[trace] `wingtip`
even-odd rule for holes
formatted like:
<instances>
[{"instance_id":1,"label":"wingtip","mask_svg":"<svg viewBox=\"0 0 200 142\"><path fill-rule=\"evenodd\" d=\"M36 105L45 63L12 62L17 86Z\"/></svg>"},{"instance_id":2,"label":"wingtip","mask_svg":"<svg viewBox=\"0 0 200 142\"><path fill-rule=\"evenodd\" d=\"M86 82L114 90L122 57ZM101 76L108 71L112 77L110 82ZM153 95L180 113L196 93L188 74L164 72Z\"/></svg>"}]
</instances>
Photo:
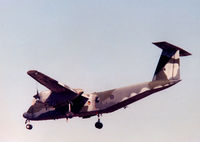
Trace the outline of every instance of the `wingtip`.
<instances>
[{"instance_id":1,"label":"wingtip","mask_svg":"<svg viewBox=\"0 0 200 142\"><path fill-rule=\"evenodd\" d=\"M161 41L159 42L152 42L152 44L156 45L162 43L167 43L167 41Z\"/></svg>"},{"instance_id":2,"label":"wingtip","mask_svg":"<svg viewBox=\"0 0 200 142\"><path fill-rule=\"evenodd\" d=\"M34 74L38 72L37 70L30 70L28 71L27 72L28 75Z\"/></svg>"}]
</instances>

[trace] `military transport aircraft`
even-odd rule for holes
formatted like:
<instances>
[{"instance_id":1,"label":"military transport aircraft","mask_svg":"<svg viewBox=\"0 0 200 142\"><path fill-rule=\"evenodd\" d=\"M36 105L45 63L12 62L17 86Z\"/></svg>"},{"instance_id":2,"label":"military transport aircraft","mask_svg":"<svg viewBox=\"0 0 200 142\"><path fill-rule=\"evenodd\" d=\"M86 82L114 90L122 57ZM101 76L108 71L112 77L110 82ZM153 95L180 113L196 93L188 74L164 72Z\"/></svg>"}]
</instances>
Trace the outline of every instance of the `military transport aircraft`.
<instances>
[{"instance_id":1,"label":"military transport aircraft","mask_svg":"<svg viewBox=\"0 0 200 142\"><path fill-rule=\"evenodd\" d=\"M110 113L119 109L124 108L128 105L132 103L150 95L153 93L163 90L172 86L181 81L180 76L180 56L188 56L192 54L182 49L167 42L157 42L152 43L162 49L162 53L159 60L158 64L153 77L152 81L147 82L135 85L128 86L101 92L87 93L80 89L73 89L66 85L64 85L42 73L35 70L31 70L26 73L43 85L50 89L47 91L37 92L37 94L33 96L34 98L34 103L30 107L27 112L24 113L23 116L26 120L25 124L27 129L32 129L32 125L30 124L30 120L36 121L39 120L45 120L65 118L68 119L76 117L88 118L94 116L98 116L98 120L95 124L96 128L100 129L104 126L100 121L100 116L104 113Z\"/></svg>"}]
</instances>

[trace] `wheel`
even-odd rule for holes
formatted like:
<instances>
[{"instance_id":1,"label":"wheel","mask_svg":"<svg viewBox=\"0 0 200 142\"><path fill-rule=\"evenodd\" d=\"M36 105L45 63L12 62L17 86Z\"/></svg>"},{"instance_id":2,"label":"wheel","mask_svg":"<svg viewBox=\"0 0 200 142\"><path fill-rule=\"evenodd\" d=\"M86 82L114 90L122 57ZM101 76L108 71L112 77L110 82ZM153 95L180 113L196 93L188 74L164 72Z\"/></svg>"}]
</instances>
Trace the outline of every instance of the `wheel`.
<instances>
[{"instance_id":1,"label":"wheel","mask_svg":"<svg viewBox=\"0 0 200 142\"><path fill-rule=\"evenodd\" d=\"M100 129L104 126L103 125L102 123L98 121L98 122L95 123L95 127L98 129Z\"/></svg>"},{"instance_id":2,"label":"wheel","mask_svg":"<svg viewBox=\"0 0 200 142\"><path fill-rule=\"evenodd\" d=\"M34 127L30 124L27 124L26 127L29 131L30 130Z\"/></svg>"}]
</instances>

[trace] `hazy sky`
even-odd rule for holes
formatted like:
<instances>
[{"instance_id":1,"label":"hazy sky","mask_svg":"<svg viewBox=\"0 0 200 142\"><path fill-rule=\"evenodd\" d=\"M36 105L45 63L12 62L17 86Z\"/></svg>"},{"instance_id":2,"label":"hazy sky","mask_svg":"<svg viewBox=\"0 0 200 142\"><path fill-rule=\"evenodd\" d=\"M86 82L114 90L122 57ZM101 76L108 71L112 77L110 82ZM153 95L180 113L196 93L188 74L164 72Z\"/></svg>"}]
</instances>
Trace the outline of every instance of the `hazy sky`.
<instances>
[{"instance_id":1,"label":"hazy sky","mask_svg":"<svg viewBox=\"0 0 200 142\"><path fill-rule=\"evenodd\" d=\"M1 110L0 121L0 142L64 142L68 141L78 142L82 141L93 142L123 142L200 142L200 96L199 92L200 70L200 0L194 0L83 0L0 0L0 103ZM98 117L93 117L89 119L74 118L67 123L65 119L35 122L31 122L34 128L30 131L25 128L25 119L21 116L29 107L32 101L32 97L36 92L36 85L40 91L47 89L37 83L25 73L29 70L36 69L68 85L73 88L81 88L88 92L101 91L151 80L156 67L161 50L150 43L156 41L167 41L183 48L194 55L181 59L181 76L183 81L169 89L155 94L128 106L127 110L122 109L110 114L105 114L101 119L104 125L103 130L98 130L93 126Z\"/></svg>"}]
</instances>

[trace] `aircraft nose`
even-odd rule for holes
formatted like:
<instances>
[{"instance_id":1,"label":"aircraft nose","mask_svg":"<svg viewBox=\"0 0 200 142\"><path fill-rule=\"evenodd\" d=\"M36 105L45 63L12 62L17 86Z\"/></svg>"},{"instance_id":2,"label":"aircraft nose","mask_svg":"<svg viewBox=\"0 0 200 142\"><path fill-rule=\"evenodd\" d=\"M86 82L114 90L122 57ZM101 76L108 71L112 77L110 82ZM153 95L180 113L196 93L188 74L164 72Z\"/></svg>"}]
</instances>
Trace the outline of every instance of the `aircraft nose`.
<instances>
[{"instance_id":1,"label":"aircraft nose","mask_svg":"<svg viewBox=\"0 0 200 142\"><path fill-rule=\"evenodd\" d=\"M30 114L26 112L23 114L23 116L24 118L29 119L30 118Z\"/></svg>"}]
</instances>

